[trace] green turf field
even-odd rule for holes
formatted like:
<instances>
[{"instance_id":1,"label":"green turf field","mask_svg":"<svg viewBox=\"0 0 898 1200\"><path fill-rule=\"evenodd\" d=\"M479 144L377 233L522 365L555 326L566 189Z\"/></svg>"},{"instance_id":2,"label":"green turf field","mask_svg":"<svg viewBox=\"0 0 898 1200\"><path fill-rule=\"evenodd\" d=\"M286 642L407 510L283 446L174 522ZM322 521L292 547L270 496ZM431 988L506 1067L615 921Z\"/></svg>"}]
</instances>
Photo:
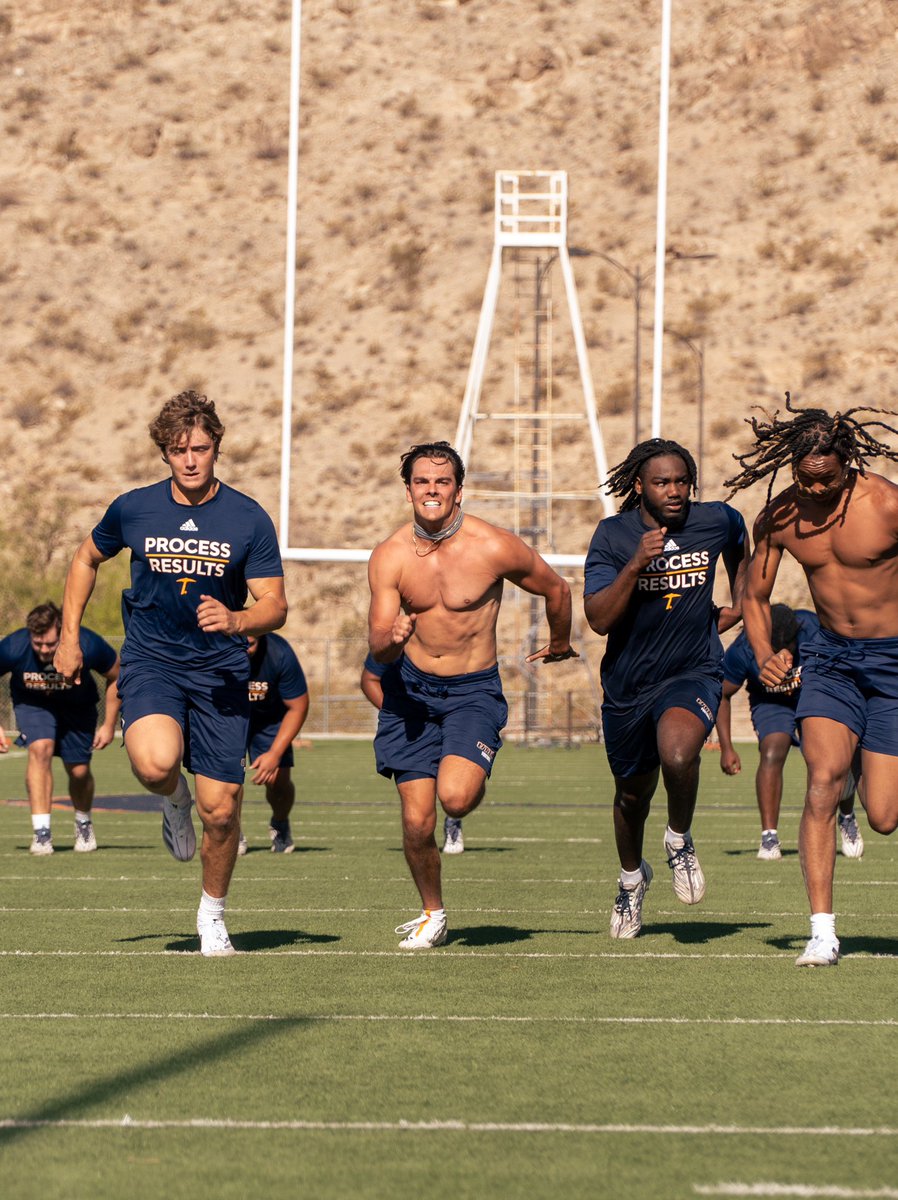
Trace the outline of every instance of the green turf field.
<instances>
[{"instance_id":1,"label":"green turf field","mask_svg":"<svg viewBox=\"0 0 898 1200\"><path fill-rule=\"evenodd\" d=\"M606 933L618 875L610 824L608 773L603 750L502 750L485 806L465 822L466 852L443 863L450 938L445 948L414 954L398 951L393 928L419 911L401 852L393 788L374 775L367 743L319 743L299 756L295 855L274 857L267 849L267 812L259 789L248 787L243 821L251 852L238 862L227 911L237 957L205 961L196 950L199 863L177 864L163 851L157 813L97 810L98 853L73 854L69 813L55 812L53 857L32 859L21 756L0 761L0 970L4 1070L0 1103L0 1192L6 1198L389 1197L624 1197L640 1200L698 1196L898 1196L898 859L898 838L880 839L861 821L868 849L862 861L838 860L836 902L844 957L838 969L796 970L792 961L807 939L807 910L795 846L803 770L797 754L789 761L781 835L787 852L782 862L758 862L753 749L744 747L742 777L725 780L708 752L694 835L709 886L704 904L687 909L674 900L661 850L663 804L649 818L647 854L657 873L646 900L644 936L616 943ZM101 793L136 792L119 748L94 758Z\"/></svg>"}]
</instances>

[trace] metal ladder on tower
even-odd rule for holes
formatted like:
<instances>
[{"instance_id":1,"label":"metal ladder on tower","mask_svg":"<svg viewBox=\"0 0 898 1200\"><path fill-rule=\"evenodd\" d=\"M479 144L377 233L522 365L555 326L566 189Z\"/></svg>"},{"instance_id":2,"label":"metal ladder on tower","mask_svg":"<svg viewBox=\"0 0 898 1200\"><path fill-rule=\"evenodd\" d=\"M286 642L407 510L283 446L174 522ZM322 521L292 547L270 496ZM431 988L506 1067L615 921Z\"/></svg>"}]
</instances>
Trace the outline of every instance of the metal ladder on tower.
<instances>
[{"instance_id":1,"label":"metal ladder on tower","mask_svg":"<svg viewBox=\"0 0 898 1200\"><path fill-rule=\"evenodd\" d=\"M504 503L512 518L504 522L555 566L581 567L584 555L556 553L554 510L556 500L596 501L596 489L556 491L553 432L558 421L586 420L599 483L608 477L607 464L598 420L585 339L567 243L567 173L560 171L499 171L495 179L495 240L455 442L464 461L470 463L476 425L483 420L511 422L513 433L513 463L491 463L488 471L469 469L464 493L469 501ZM486 411L481 404L486 367L496 314L506 250L514 257L516 301L524 309L521 254L529 250L535 287L528 297L526 320L516 319L513 400L504 411ZM554 381L552 268L556 262L561 266L582 391L583 408L578 414L557 409ZM522 730L525 742L542 736L547 729L558 728L557 708L565 695L552 693L549 679L528 667L525 683ZM519 646L525 644L525 653L532 652L546 639L542 604L515 591ZM589 678L589 691L598 712L598 689L586 658L577 660ZM610 497L600 494L605 517L614 512ZM530 364L529 390L521 368L525 359ZM542 250L550 254L533 259Z\"/></svg>"}]
</instances>

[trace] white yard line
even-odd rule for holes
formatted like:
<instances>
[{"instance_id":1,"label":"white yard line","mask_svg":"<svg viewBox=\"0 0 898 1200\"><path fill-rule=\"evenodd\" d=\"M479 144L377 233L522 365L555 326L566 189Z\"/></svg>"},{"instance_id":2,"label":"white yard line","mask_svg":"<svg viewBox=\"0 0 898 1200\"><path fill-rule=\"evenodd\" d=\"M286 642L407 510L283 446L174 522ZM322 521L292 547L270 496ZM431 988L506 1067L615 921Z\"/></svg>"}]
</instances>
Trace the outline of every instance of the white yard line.
<instances>
[{"instance_id":1,"label":"white yard line","mask_svg":"<svg viewBox=\"0 0 898 1200\"><path fill-rule=\"evenodd\" d=\"M768 1182L760 1182L751 1184L734 1182L714 1185L693 1185L694 1194L705 1196L738 1197L767 1197L836 1198L840 1200L893 1200L898 1197L898 1190L888 1187L870 1189L833 1186L829 1185L787 1184Z\"/></svg>"},{"instance_id":2,"label":"white yard line","mask_svg":"<svg viewBox=\"0 0 898 1200\"><path fill-rule=\"evenodd\" d=\"M0 1021L37 1020L132 1021L165 1021L176 1020L290 1023L305 1022L336 1023L430 1023L602 1025L746 1026L822 1027L839 1026L879 1028L898 1026L898 1018L873 1019L741 1018L640 1017L626 1016L560 1016L437 1014L349 1014L329 1013L265 1014L166 1012L96 1012L92 1013L48 1012L23 1013L0 1012Z\"/></svg>"},{"instance_id":3,"label":"white yard line","mask_svg":"<svg viewBox=\"0 0 898 1200\"><path fill-rule=\"evenodd\" d=\"M0 1118L0 1129L62 1128L159 1130L180 1129L272 1131L345 1132L431 1132L618 1135L631 1133L666 1136L727 1137L741 1136L782 1137L896 1137L898 1128L888 1127L813 1126L791 1127L776 1126L609 1124L550 1122L482 1122L459 1120L417 1121L396 1120L364 1121L290 1120L257 1121L234 1119L194 1118L177 1120L141 1119L126 1114L117 1119L32 1119Z\"/></svg>"},{"instance_id":4,"label":"white yard line","mask_svg":"<svg viewBox=\"0 0 898 1200\"><path fill-rule=\"evenodd\" d=\"M502 959L550 959L573 960L636 959L705 961L728 960L754 960L771 962L794 958L796 952L744 953L619 952L497 952L470 948L454 950L445 946L435 953L423 956L430 961L462 957L475 960ZM140 950L128 951L106 950L46 950L8 949L0 951L0 957L130 957L199 956L199 950ZM421 959L420 953L396 950L391 951L318 949L299 949L236 951L236 957L340 957ZM892 962L898 955L854 952L841 959L844 966L854 961ZM189 937L168 933L165 937Z\"/></svg>"}]
</instances>

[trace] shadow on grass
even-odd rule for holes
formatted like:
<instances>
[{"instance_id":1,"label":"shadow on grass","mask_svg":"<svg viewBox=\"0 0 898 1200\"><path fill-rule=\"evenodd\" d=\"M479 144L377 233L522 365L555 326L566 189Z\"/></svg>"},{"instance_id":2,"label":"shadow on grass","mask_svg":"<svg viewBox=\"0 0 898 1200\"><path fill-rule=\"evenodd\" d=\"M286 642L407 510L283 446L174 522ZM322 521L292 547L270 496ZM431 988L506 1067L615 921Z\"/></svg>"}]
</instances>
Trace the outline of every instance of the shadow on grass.
<instances>
[{"instance_id":1,"label":"shadow on grass","mask_svg":"<svg viewBox=\"0 0 898 1200\"><path fill-rule=\"evenodd\" d=\"M463 856L479 854L500 854L515 851L515 847L482 846L476 847L470 847L466 846ZM403 848L400 846L392 846L388 848L390 852L403 853ZM450 855L442 857L452 858L461 856Z\"/></svg>"},{"instance_id":2,"label":"shadow on grass","mask_svg":"<svg viewBox=\"0 0 898 1200\"><path fill-rule=\"evenodd\" d=\"M469 927L451 930L447 939L447 944L472 946L481 946L504 945L529 940L534 936L533 931L516 927L500 925L486 925Z\"/></svg>"},{"instance_id":3,"label":"shadow on grass","mask_svg":"<svg viewBox=\"0 0 898 1200\"><path fill-rule=\"evenodd\" d=\"M201 1039L193 1038L193 1045L181 1045L170 1055L160 1058L156 1046L148 1050L149 1060L136 1066L112 1071L94 1078L87 1084L51 1098L7 1122L0 1130L0 1147L62 1122L91 1120L93 1106L119 1106L135 1104L135 1090L142 1088L156 1089L159 1085L201 1070L230 1069L234 1056L252 1048L283 1029L283 1023L254 1022L250 1026ZM298 1016L292 1019L296 1028L310 1024L305 1018ZM127 1125L127 1117L121 1123Z\"/></svg>"},{"instance_id":4,"label":"shadow on grass","mask_svg":"<svg viewBox=\"0 0 898 1200\"><path fill-rule=\"evenodd\" d=\"M294 844L294 850L290 852L291 855L296 854L326 852L330 852L332 848L330 847ZM254 845L250 844L242 857L246 857L262 853L268 856L273 855L269 844L264 844ZM280 859L286 856L281 854L274 856Z\"/></svg>"},{"instance_id":5,"label":"shadow on grass","mask_svg":"<svg viewBox=\"0 0 898 1200\"><path fill-rule=\"evenodd\" d=\"M704 944L732 936L749 929L765 929L770 927L771 922L726 921L692 921L683 923L649 922L643 925L643 934L668 934L677 942L683 944Z\"/></svg>"},{"instance_id":6,"label":"shadow on grass","mask_svg":"<svg viewBox=\"0 0 898 1200\"><path fill-rule=\"evenodd\" d=\"M294 929L283 929L279 930L258 930L230 935L235 950L249 952L297 945L328 944L342 940L338 935L314 934ZM199 939L195 933L174 933L169 932L144 934L116 939L119 944L135 944L143 942L157 942L163 939L171 939L164 943L163 950L175 952L199 952Z\"/></svg>"},{"instance_id":7,"label":"shadow on grass","mask_svg":"<svg viewBox=\"0 0 898 1200\"><path fill-rule=\"evenodd\" d=\"M846 938L839 935L841 957L845 958L853 954L861 954L880 957L898 958L898 938L885 936L863 936ZM768 939L768 944L780 950L798 953L804 950L808 940L806 934L792 937L781 937Z\"/></svg>"}]
</instances>

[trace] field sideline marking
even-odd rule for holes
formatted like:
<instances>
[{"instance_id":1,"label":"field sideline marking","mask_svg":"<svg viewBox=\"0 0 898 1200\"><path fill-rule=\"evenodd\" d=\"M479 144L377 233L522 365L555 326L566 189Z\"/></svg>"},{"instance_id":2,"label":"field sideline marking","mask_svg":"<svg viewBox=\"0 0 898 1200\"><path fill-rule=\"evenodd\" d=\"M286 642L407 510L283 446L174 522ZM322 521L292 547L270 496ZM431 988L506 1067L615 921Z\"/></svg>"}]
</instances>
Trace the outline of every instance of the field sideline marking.
<instances>
[{"instance_id":1,"label":"field sideline marking","mask_svg":"<svg viewBox=\"0 0 898 1200\"><path fill-rule=\"evenodd\" d=\"M301 1021L328 1023L354 1022L369 1023L523 1023L621 1025L790 1026L817 1027L821 1026L886 1027L898 1026L898 1018L870 1019L837 1018L827 1019L787 1018L699 1018L677 1017L585 1016L561 1016L437 1014L245 1014L172 1012L164 1013L101 1012L80 1014L65 1012L19 1013L2 1012L0 1020L147 1020L152 1021L189 1020L272 1022L294 1023Z\"/></svg>"},{"instance_id":2,"label":"field sideline marking","mask_svg":"<svg viewBox=\"0 0 898 1200\"><path fill-rule=\"evenodd\" d=\"M505 888L526 885L563 885L593 887L616 887L618 867L611 875L596 877L526 877L514 878L453 876L452 886L501 886ZM161 882L167 885L179 884L196 887L196 880L170 875L84 875L70 876L62 875L46 876L42 874L39 878L42 885L84 883L124 884ZM263 884L289 882L306 883L322 883L321 875L291 873L285 874L258 876L235 875L234 882L242 884ZM839 877L836 888L898 887L898 880L866 879L856 880ZM408 876L364 876L364 884L409 884ZM30 872L26 874L0 874L0 883L34 883L38 875ZM750 882L752 887L782 887L783 879L759 878ZM358 883L360 878L343 874L328 878L329 883Z\"/></svg>"},{"instance_id":3,"label":"field sideline marking","mask_svg":"<svg viewBox=\"0 0 898 1200\"><path fill-rule=\"evenodd\" d=\"M501 952L470 949L455 951L443 948L438 955L427 956L434 961L459 957L484 960L497 958L590 960L609 959L659 959L708 961L717 960L757 960L777 961L794 958L795 951L760 953L692 953L670 952ZM16 950L0 950L0 957L167 957L179 956L199 957L199 950L91 950ZM411 960L415 957L414 952L402 951L301 949L297 950L266 950L236 951L236 957L288 957L293 956L397 958ZM853 960L880 961L891 961L898 958L897 954L876 954L852 951L841 959L844 964ZM177 937L193 936L184 934Z\"/></svg>"},{"instance_id":4,"label":"field sideline marking","mask_svg":"<svg viewBox=\"0 0 898 1200\"><path fill-rule=\"evenodd\" d=\"M169 1129L244 1130L256 1131L413 1132L622 1134L634 1133L667 1136L750 1136L895 1137L898 1127L812 1127L693 1125L609 1124L553 1122L481 1122L457 1120L423 1121L343 1121L303 1120L261 1121L230 1119L198 1118L175 1120L135 1119L126 1113L121 1119L32 1119L0 1118L0 1129L63 1128L165 1130Z\"/></svg>"}]
</instances>

